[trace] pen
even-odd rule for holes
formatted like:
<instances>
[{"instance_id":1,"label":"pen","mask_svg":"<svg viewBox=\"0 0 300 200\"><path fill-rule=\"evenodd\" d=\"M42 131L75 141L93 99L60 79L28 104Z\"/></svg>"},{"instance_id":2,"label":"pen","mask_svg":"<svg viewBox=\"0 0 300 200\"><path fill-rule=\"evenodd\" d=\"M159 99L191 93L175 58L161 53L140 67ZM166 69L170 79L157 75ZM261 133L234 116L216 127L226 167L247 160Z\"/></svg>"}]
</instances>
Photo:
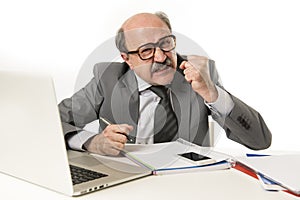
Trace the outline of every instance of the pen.
<instances>
[{"instance_id":1,"label":"pen","mask_svg":"<svg viewBox=\"0 0 300 200\"><path fill-rule=\"evenodd\" d=\"M111 125L112 123L108 120L106 118L100 117L100 121L101 120L107 125ZM133 138L131 136L124 133L119 133L121 134L125 136L126 136L127 140L131 142L134 142ZM120 126L119 128L121 129Z\"/></svg>"}]
</instances>

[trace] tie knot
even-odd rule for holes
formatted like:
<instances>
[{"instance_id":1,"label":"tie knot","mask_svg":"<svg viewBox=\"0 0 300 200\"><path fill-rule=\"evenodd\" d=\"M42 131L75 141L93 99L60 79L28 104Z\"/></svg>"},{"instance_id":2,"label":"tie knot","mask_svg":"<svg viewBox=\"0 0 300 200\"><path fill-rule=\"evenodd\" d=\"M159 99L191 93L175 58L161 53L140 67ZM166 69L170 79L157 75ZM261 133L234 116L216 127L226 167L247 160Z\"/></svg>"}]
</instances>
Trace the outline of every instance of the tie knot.
<instances>
[{"instance_id":1,"label":"tie knot","mask_svg":"<svg viewBox=\"0 0 300 200\"><path fill-rule=\"evenodd\" d=\"M159 86L151 86L150 89L152 91L158 95L159 97L163 98L163 99L168 97L167 90L169 89L164 86L159 85L161 86Z\"/></svg>"}]
</instances>

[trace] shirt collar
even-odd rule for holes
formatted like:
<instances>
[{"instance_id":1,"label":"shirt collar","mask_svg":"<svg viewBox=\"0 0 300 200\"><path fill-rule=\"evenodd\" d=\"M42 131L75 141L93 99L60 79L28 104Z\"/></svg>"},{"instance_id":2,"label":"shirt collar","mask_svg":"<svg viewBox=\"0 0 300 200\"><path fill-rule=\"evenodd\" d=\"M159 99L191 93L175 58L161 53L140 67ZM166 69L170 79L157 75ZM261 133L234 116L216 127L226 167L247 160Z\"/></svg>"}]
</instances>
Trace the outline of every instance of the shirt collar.
<instances>
[{"instance_id":1,"label":"shirt collar","mask_svg":"<svg viewBox=\"0 0 300 200\"><path fill-rule=\"evenodd\" d=\"M135 75L137 80L138 87L138 91L140 92L147 89L152 86L152 85L148 83L141 78L134 72Z\"/></svg>"}]
</instances>

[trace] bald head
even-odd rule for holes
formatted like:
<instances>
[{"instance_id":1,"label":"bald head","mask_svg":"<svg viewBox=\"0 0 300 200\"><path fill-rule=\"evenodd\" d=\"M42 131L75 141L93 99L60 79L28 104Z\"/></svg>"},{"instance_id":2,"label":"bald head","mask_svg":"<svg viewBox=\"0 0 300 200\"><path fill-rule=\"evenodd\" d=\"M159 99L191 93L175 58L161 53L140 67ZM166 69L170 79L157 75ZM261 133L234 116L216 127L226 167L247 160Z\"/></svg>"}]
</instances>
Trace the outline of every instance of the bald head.
<instances>
[{"instance_id":1,"label":"bald head","mask_svg":"<svg viewBox=\"0 0 300 200\"><path fill-rule=\"evenodd\" d=\"M143 28L150 28L148 27L155 28L164 28L169 29L169 28L165 21L164 22L158 15L150 13L140 13L133 16L128 19L123 23L122 28L125 31L129 31L134 29Z\"/></svg>"},{"instance_id":2,"label":"bald head","mask_svg":"<svg viewBox=\"0 0 300 200\"><path fill-rule=\"evenodd\" d=\"M165 13L161 12L156 12L155 14L149 13L140 13L133 16L126 20L122 25L117 34L115 38L115 41L116 45L120 52L127 52L127 48L126 45L124 32L129 32L132 30L142 29L147 28L154 28L167 29L171 32L173 31L172 30L170 22L167 15Z\"/></svg>"}]
</instances>

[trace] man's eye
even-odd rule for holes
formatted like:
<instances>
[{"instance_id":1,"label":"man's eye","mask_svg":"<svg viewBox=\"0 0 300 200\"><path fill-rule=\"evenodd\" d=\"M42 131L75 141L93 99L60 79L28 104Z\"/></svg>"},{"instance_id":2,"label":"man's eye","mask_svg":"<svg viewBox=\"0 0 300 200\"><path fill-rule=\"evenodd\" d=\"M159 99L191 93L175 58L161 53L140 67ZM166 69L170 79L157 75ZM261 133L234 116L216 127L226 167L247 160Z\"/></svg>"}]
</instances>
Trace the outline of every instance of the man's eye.
<instances>
[{"instance_id":1,"label":"man's eye","mask_svg":"<svg viewBox=\"0 0 300 200\"><path fill-rule=\"evenodd\" d=\"M165 40L161 42L160 45L161 48L169 47L173 45L172 41L170 40Z\"/></svg>"},{"instance_id":2,"label":"man's eye","mask_svg":"<svg viewBox=\"0 0 300 200\"><path fill-rule=\"evenodd\" d=\"M152 53L153 49L154 48L147 48L143 49L139 52L142 54L148 54Z\"/></svg>"}]
</instances>

